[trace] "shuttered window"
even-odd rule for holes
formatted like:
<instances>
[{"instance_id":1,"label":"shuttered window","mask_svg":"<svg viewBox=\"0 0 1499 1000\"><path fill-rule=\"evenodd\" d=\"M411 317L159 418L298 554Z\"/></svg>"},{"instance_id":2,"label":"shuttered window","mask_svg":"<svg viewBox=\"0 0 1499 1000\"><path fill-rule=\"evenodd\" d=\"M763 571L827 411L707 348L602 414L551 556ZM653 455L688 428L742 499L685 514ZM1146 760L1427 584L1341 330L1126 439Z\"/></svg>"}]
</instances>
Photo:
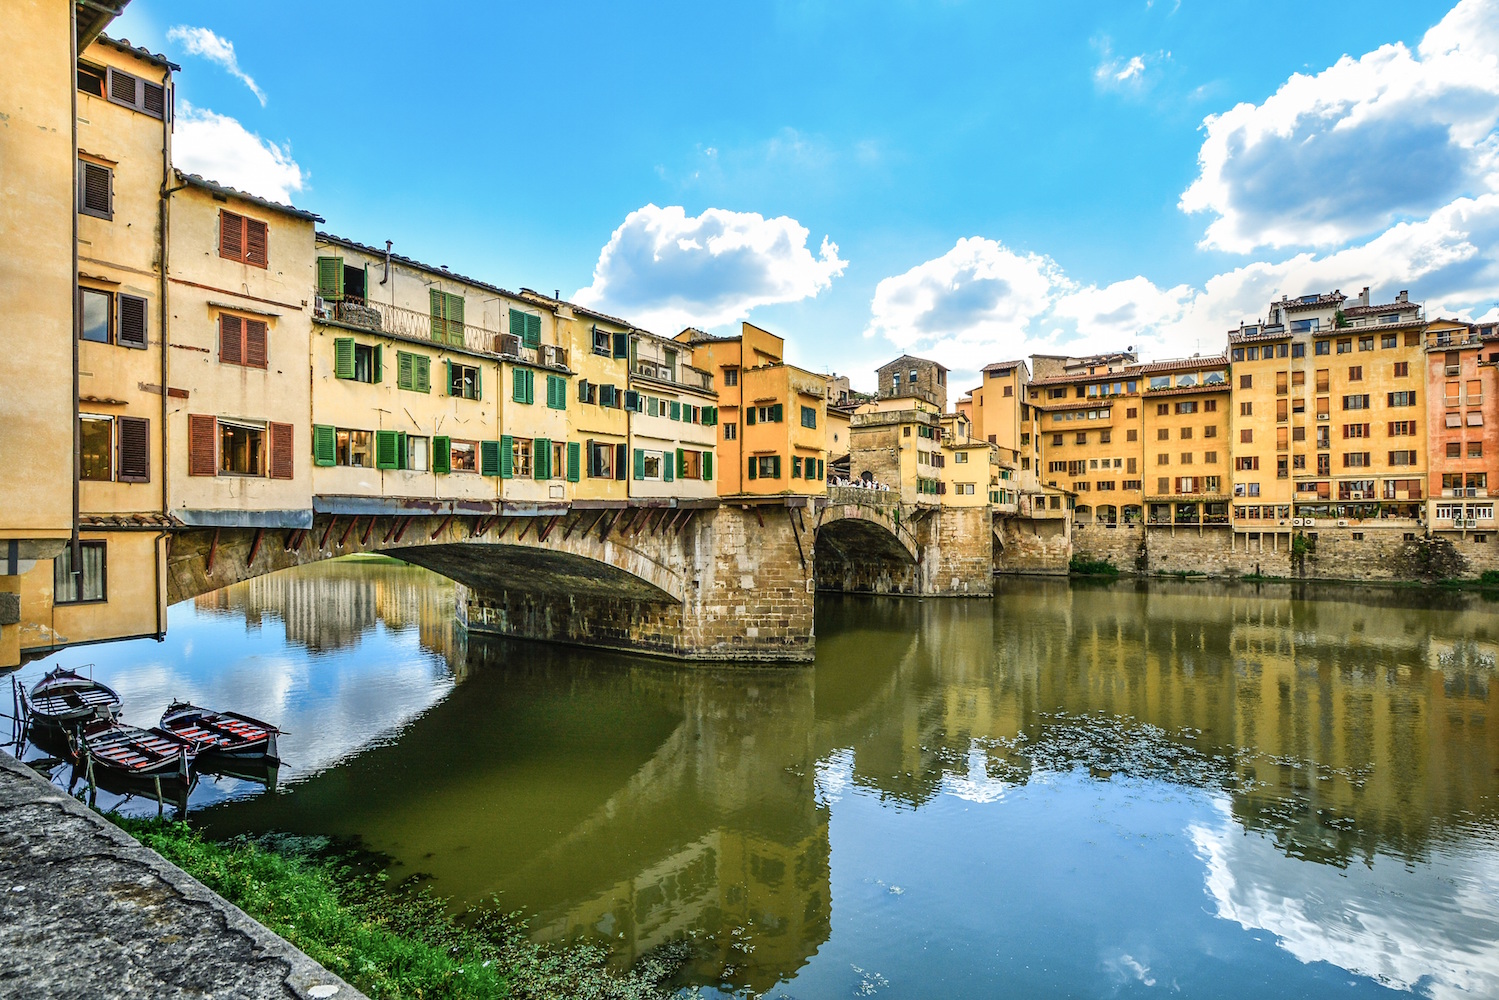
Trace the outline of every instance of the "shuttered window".
<instances>
[{"instance_id":1,"label":"shuttered window","mask_svg":"<svg viewBox=\"0 0 1499 1000\"><path fill-rule=\"evenodd\" d=\"M263 268L268 267L268 231L266 222L221 209L220 220L219 253L222 258Z\"/></svg>"},{"instance_id":2,"label":"shuttered window","mask_svg":"<svg viewBox=\"0 0 1499 1000\"><path fill-rule=\"evenodd\" d=\"M452 457L452 444L450 436L435 436L433 440L432 469L434 473L447 474L451 473Z\"/></svg>"},{"instance_id":3,"label":"shuttered window","mask_svg":"<svg viewBox=\"0 0 1499 1000\"><path fill-rule=\"evenodd\" d=\"M189 424L189 476L214 476L217 472L217 435L216 418L212 416L190 414L188 418Z\"/></svg>"},{"instance_id":4,"label":"shuttered window","mask_svg":"<svg viewBox=\"0 0 1499 1000\"><path fill-rule=\"evenodd\" d=\"M541 316L512 309L510 313L510 333L519 339L523 346L532 349L539 349L540 342Z\"/></svg>"},{"instance_id":5,"label":"shuttered window","mask_svg":"<svg viewBox=\"0 0 1499 1000\"><path fill-rule=\"evenodd\" d=\"M425 393L430 392L430 357L398 350L398 388Z\"/></svg>"},{"instance_id":6,"label":"shuttered window","mask_svg":"<svg viewBox=\"0 0 1499 1000\"><path fill-rule=\"evenodd\" d=\"M294 426L288 423L279 423L271 422L269 426L270 447L269 478L288 480L294 478Z\"/></svg>"},{"instance_id":7,"label":"shuttered window","mask_svg":"<svg viewBox=\"0 0 1499 1000\"><path fill-rule=\"evenodd\" d=\"M574 483L580 482L581 467L581 445L577 442L567 442L566 460L567 464L566 471L566 480Z\"/></svg>"},{"instance_id":8,"label":"shuttered window","mask_svg":"<svg viewBox=\"0 0 1499 1000\"><path fill-rule=\"evenodd\" d=\"M336 464L337 456L337 435L335 427L327 425L314 425L312 438L314 463L317 466L332 466Z\"/></svg>"},{"instance_id":9,"label":"shuttered window","mask_svg":"<svg viewBox=\"0 0 1499 1000\"><path fill-rule=\"evenodd\" d=\"M533 479L540 481L552 478L551 462L552 450L550 439L537 438L533 440Z\"/></svg>"},{"instance_id":10,"label":"shuttered window","mask_svg":"<svg viewBox=\"0 0 1499 1000\"><path fill-rule=\"evenodd\" d=\"M429 291L430 334L433 341L456 346L464 346L464 307L465 301L462 295L446 293L432 287Z\"/></svg>"},{"instance_id":11,"label":"shuttered window","mask_svg":"<svg viewBox=\"0 0 1499 1000\"><path fill-rule=\"evenodd\" d=\"M702 471L702 479L710 482L713 478L713 452L706 451L702 453L701 465Z\"/></svg>"},{"instance_id":12,"label":"shuttered window","mask_svg":"<svg viewBox=\"0 0 1499 1000\"><path fill-rule=\"evenodd\" d=\"M481 476L498 477L501 473L501 442L493 440L487 440L480 443L480 472Z\"/></svg>"},{"instance_id":13,"label":"shuttered window","mask_svg":"<svg viewBox=\"0 0 1499 1000\"><path fill-rule=\"evenodd\" d=\"M400 444L400 437L396 431L390 430L380 430L376 432L375 463L377 469L386 470L395 470L401 465Z\"/></svg>"},{"instance_id":14,"label":"shuttered window","mask_svg":"<svg viewBox=\"0 0 1499 1000\"><path fill-rule=\"evenodd\" d=\"M108 99L113 103L128 107L159 119L165 119L166 95L164 86L112 68L108 70Z\"/></svg>"},{"instance_id":15,"label":"shuttered window","mask_svg":"<svg viewBox=\"0 0 1499 1000\"><path fill-rule=\"evenodd\" d=\"M264 320L248 318L230 314L220 314L220 344L219 359L221 363L264 369L268 367L268 326Z\"/></svg>"},{"instance_id":16,"label":"shuttered window","mask_svg":"<svg viewBox=\"0 0 1499 1000\"><path fill-rule=\"evenodd\" d=\"M513 386L512 399L516 402L527 404L534 403L534 372L528 369L515 368L512 377Z\"/></svg>"},{"instance_id":17,"label":"shuttered window","mask_svg":"<svg viewBox=\"0 0 1499 1000\"><path fill-rule=\"evenodd\" d=\"M567 402L566 380L562 376L547 375L547 406L552 409L565 410Z\"/></svg>"},{"instance_id":18,"label":"shuttered window","mask_svg":"<svg viewBox=\"0 0 1499 1000\"><path fill-rule=\"evenodd\" d=\"M117 343L122 346L138 349L147 348L147 301L142 297L121 293L117 298L118 317L116 330Z\"/></svg>"},{"instance_id":19,"label":"shuttered window","mask_svg":"<svg viewBox=\"0 0 1499 1000\"><path fill-rule=\"evenodd\" d=\"M342 257L329 257L319 256L317 262L318 296L329 302L340 302L344 297L344 263Z\"/></svg>"},{"instance_id":20,"label":"shuttered window","mask_svg":"<svg viewBox=\"0 0 1499 1000\"><path fill-rule=\"evenodd\" d=\"M118 435L118 471L117 478L119 482L145 483L150 481L150 419L131 417L118 417L117 421Z\"/></svg>"},{"instance_id":21,"label":"shuttered window","mask_svg":"<svg viewBox=\"0 0 1499 1000\"><path fill-rule=\"evenodd\" d=\"M628 354L628 338L627 334L621 333L614 333L613 337L612 352L615 359L627 358Z\"/></svg>"},{"instance_id":22,"label":"shuttered window","mask_svg":"<svg viewBox=\"0 0 1499 1000\"><path fill-rule=\"evenodd\" d=\"M112 219L112 183L113 171L109 167L80 160L78 182L78 212L107 220Z\"/></svg>"}]
</instances>

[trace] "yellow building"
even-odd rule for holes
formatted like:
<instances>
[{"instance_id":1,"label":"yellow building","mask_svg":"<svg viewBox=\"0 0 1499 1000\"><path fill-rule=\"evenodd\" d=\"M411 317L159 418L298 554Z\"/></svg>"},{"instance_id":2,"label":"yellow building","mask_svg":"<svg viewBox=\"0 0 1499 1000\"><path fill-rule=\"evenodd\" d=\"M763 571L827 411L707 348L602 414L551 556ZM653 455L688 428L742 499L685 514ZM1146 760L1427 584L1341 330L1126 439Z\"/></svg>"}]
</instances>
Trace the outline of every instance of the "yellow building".
<instances>
[{"instance_id":1,"label":"yellow building","mask_svg":"<svg viewBox=\"0 0 1499 1000\"><path fill-rule=\"evenodd\" d=\"M1311 520L1381 520L1403 529L1418 522L1426 470L1425 356L1420 308L1404 292L1388 306L1374 306L1367 289L1351 303L1340 291L1272 302L1268 320L1229 332L1232 385L1234 518L1236 527L1290 532Z\"/></svg>"},{"instance_id":2,"label":"yellow building","mask_svg":"<svg viewBox=\"0 0 1499 1000\"><path fill-rule=\"evenodd\" d=\"M715 337L689 328L674 339L693 348L698 366L714 375L718 386L720 465L718 492L722 496L794 494L826 495L828 378L784 363L784 339L745 321L738 337Z\"/></svg>"},{"instance_id":3,"label":"yellow building","mask_svg":"<svg viewBox=\"0 0 1499 1000\"><path fill-rule=\"evenodd\" d=\"M1038 489L1042 478L1039 474L1039 414L1029 399L1030 369L1024 361L1018 360L987 365L982 372L982 382L958 403L958 411L966 413L973 425L973 435L1015 455L1018 487L1032 492Z\"/></svg>"},{"instance_id":4,"label":"yellow building","mask_svg":"<svg viewBox=\"0 0 1499 1000\"><path fill-rule=\"evenodd\" d=\"M939 416L939 432L940 459L938 470L940 502L945 506L987 506L1002 502L993 496L1001 489L1001 468L998 458L999 448L973 435L973 424L965 414L950 413ZM1005 486L1006 492L1014 485Z\"/></svg>"},{"instance_id":5,"label":"yellow building","mask_svg":"<svg viewBox=\"0 0 1499 1000\"><path fill-rule=\"evenodd\" d=\"M1126 368L1058 375L1032 380L1027 387L1030 405L1039 412L1042 486L1075 494L1075 518L1081 523L1091 523L1097 518L1107 523L1134 523L1143 518L1144 478L1152 471L1146 468L1142 416L1141 378L1138 364ZM1057 495L1051 494L1049 507L1059 507Z\"/></svg>"},{"instance_id":6,"label":"yellow building","mask_svg":"<svg viewBox=\"0 0 1499 1000\"><path fill-rule=\"evenodd\" d=\"M1154 525L1228 525L1229 473L1230 462L1228 365L1222 355L1144 364L1137 369L1143 389L1141 403L1146 524ZM1100 506L1099 519L1108 519Z\"/></svg>"},{"instance_id":7,"label":"yellow building","mask_svg":"<svg viewBox=\"0 0 1499 1000\"><path fill-rule=\"evenodd\" d=\"M625 395L625 408L629 414L631 461L629 485L631 497L658 500L670 498L704 499L716 496L719 471L716 467L718 398L712 373L694 365L693 346L637 330L629 334L629 388Z\"/></svg>"}]
</instances>

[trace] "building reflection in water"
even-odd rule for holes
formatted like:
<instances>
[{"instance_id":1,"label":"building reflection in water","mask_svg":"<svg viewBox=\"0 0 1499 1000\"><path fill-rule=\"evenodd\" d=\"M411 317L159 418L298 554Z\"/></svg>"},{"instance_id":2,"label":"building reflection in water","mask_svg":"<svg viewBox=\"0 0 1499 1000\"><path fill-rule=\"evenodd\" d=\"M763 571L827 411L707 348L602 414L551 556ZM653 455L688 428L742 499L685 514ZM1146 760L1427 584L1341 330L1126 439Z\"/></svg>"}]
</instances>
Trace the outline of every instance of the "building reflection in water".
<instances>
[{"instance_id":1,"label":"building reflection in water","mask_svg":"<svg viewBox=\"0 0 1499 1000\"><path fill-rule=\"evenodd\" d=\"M1211 912L1245 927L1270 929L1303 962L1323 960L1394 983L1461 984L1499 994L1499 970L1485 942L1499 938L1493 895L1461 888L1499 879L1494 842L1499 796L1499 735L1489 726L1499 631L1488 604L1464 595L1262 585L1007 582L995 601L820 600L818 661L814 669L688 669L590 650L464 638L452 625L452 587L419 569L335 563L264 578L197 603L198 635L232 620L286 623L278 657L324 679L326 698L344 707L328 752L307 745L309 759L342 763L291 785L289 793L220 804L203 815L218 832L273 829L355 836L447 895L527 910L543 939L608 938L625 960L684 936L698 945L687 980L761 992L798 976L834 938L832 816L849 793L881 802L886 824L952 799L1004 809L1003 798L1043 775L1071 772L1103 789L1116 777L1200 789L1204 810L1177 834L1200 866Z\"/></svg>"}]
</instances>

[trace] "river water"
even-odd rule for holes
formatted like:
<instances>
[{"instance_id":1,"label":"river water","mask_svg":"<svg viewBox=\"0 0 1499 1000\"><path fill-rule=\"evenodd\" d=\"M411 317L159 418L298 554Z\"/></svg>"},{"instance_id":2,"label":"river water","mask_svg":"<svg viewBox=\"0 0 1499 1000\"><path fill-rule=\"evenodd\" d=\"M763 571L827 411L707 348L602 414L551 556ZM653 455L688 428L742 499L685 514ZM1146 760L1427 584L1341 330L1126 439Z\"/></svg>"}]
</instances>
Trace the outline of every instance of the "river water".
<instances>
[{"instance_id":1,"label":"river water","mask_svg":"<svg viewBox=\"0 0 1499 1000\"><path fill-rule=\"evenodd\" d=\"M1170 992L1192 997L1499 996L1499 607L1473 595L1317 586L1003 580L993 601L820 597L816 664L797 668L692 669L619 654L467 637L453 625L453 586L422 569L340 561L276 574L171 608L168 638L68 651L48 662L89 663L124 695L126 720L148 725L173 696L241 711L283 725L281 781L274 794L235 779L202 780L190 800L196 819L214 835L274 830L353 837L461 904L489 900L526 912L541 939L606 938L622 963L670 940L693 945L681 982L714 993L783 997L1120 997Z\"/></svg>"}]
</instances>

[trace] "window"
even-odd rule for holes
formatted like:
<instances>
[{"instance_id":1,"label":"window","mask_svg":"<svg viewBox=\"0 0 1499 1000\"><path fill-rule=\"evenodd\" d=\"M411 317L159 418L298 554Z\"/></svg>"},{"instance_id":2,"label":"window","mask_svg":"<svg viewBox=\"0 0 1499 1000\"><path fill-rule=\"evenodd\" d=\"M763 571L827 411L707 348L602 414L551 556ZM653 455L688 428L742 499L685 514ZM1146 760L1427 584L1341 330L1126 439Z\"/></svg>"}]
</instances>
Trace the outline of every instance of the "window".
<instances>
[{"instance_id":1,"label":"window","mask_svg":"<svg viewBox=\"0 0 1499 1000\"><path fill-rule=\"evenodd\" d=\"M1260 359L1260 351L1258 347L1249 347L1246 352L1246 359L1250 361L1255 361Z\"/></svg>"},{"instance_id":2,"label":"window","mask_svg":"<svg viewBox=\"0 0 1499 1000\"><path fill-rule=\"evenodd\" d=\"M1331 353L1331 342L1326 340L1320 340L1315 342L1314 354L1318 356L1327 355Z\"/></svg>"},{"instance_id":3,"label":"window","mask_svg":"<svg viewBox=\"0 0 1499 1000\"><path fill-rule=\"evenodd\" d=\"M817 426L817 410L813 407L801 406L801 425L805 428L811 428L815 429Z\"/></svg>"},{"instance_id":4,"label":"window","mask_svg":"<svg viewBox=\"0 0 1499 1000\"><path fill-rule=\"evenodd\" d=\"M1363 468L1367 467L1371 464L1369 452L1355 452L1351 453L1343 453L1343 468Z\"/></svg>"},{"instance_id":5,"label":"window","mask_svg":"<svg viewBox=\"0 0 1499 1000\"><path fill-rule=\"evenodd\" d=\"M1445 454L1448 459L1456 459L1461 458L1461 442L1447 442L1445 446Z\"/></svg>"},{"instance_id":6,"label":"window","mask_svg":"<svg viewBox=\"0 0 1499 1000\"><path fill-rule=\"evenodd\" d=\"M1319 449L1325 449L1330 447L1330 430L1327 426L1317 427L1317 438L1316 447Z\"/></svg>"},{"instance_id":7,"label":"window","mask_svg":"<svg viewBox=\"0 0 1499 1000\"><path fill-rule=\"evenodd\" d=\"M1397 338L1395 334L1386 334L1381 336L1381 348L1386 349L1396 348L1397 344Z\"/></svg>"},{"instance_id":8,"label":"window","mask_svg":"<svg viewBox=\"0 0 1499 1000\"><path fill-rule=\"evenodd\" d=\"M476 442L470 441L447 439L448 455L448 473L478 473L478 455L479 449ZM515 443L524 443L526 458L526 475L530 475L530 440ZM440 443L444 438L438 438Z\"/></svg>"},{"instance_id":9,"label":"window","mask_svg":"<svg viewBox=\"0 0 1499 1000\"><path fill-rule=\"evenodd\" d=\"M1100 432L1100 444L1110 444L1112 439L1111 431L1106 430ZM964 460L966 461L966 456Z\"/></svg>"},{"instance_id":10,"label":"window","mask_svg":"<svg viewBox=\"0 0 1499 1000\"><path fill-rule=\"evenodd\" d=\"M1013 397L1013 386L1007 385L1003 387L1002 395L1005 397Z\"/></svg>"},{"instance_id":11,"label":"window","mask_svg":"<svg viewBox=\"0 0 1499 1000\"><path fill-rule=\"evenodd\" d=\"M219 363L264 369L268 368L268 327L264 320L229 314L219 314Z\"/></svg>"},{"instance_id":12,"label":"window","mask_svg":"<svg viewBox=\"0 0 1499 1000\"><path fill-rule=\"evenodd\" d=\"M420 354L398 351L398 388L417 392L430 393L430 357Z\"/></svg>"},{"instance_id":13,"label":"window","mask_svg":"<svg viewBox=\"0 0 1499 1000\"><path fill-rule=\"evenodd\" d=\"M1257 471L1259 467L1259 460L1258 456L1239 456L1235 458L1235 467L1236 471Z\"/></svg>"},{"instance_id":14,"label":"window","mask_svg":"<svg viewBox=\"0 0 1499 1000\"><path fill-rule=\"evenodd\" d=\"M534 403L534 373L531 369L517 368L512 368L512 400L519 403L528 404ZM606 388L612 391L613 387L601 387L600 396L605 394L601 391ZM610 405L607 400L600 400L605 405Z\"/></svg>"},{"instance_id":15,"label":"window","mask_svg":"<svg viewBox=\"0 0 1499 1000\"><path fill-rule=\"evenodd\" d=\"M1363 376L1363 371L1362 366L1350 366L1348 370L1348 379L1351 381L1355 381L1362 380Z\"/></svg>"},{"instance_id":16,"label":"window","mask_svg":"<svg viewBox=\"0 0 1499 1000\"><path fill-rule=\"evenodd\" d=\"M71 544L65 546L61 554L54 558L54 584L53 601L57 604L90 603L106 601L106 541L83 541L78 544L79 566L75 573L73 562L73 548Z\"/></svg>"},{"instance_id":17,"label":"window","mask_svg":"<svg viewBox=\"0 0 1499 1000\"><path fill-rule=\"evenodd\" d=\"M1329 454L1319 454L1317 457L1317 474L1320 476L1326 476L1330 475L1331 464Z\"/></svg>"},{"instance_id":18,"label":"window","mask_svg":"<svg viewBox=\"0 0 1499 1000\"><path fill-rule=\"evenodd\" d=\"M340 466L363 468L370 468L374 466L373 455L373 433L369 431L339 428L335 432L335 465Z\"/></svg>"},{"instance_id":19,"label":"window","mask_svg":"<svg viewBox=\"0 0 1499 1000\"><path fill-rule=\"evenodd\" d=\"M1169 440L1170 435L1169 428L1158 428L1157 433L1157 440L1162 441Z\"/></svg>"},{"instance_id":20,"label":"window","mask_svg":"<svg viewBox=\"0 0 1499 1000\"><path fill-rule=\"evenodd\" d=\"M1241 429L1240 442L1246 444L1253 442L1253 429Z\"/></svg>"},{"instance_id":21,"label":"window","mask_svg":"<svg viewBox=\"0 0 1499 1000\"><path fill-rule=\"evenodd\" d=\"M723 384L726 386L737 386L739 383L739 369L736 367L725 367L723 371Z\"/></svg>"},{"instance_id":22,"label":"window","mask_svg":"<svg viewBox=\"0 0 1499 1000\"><path fill-rule=\"evenodd\" d=\"M1081 445L1086 444L1087 440L1087 436L1086 432L1078 432L1075 437L1075 443Z\"/></svg>"},{"instance_id":23,"label":"window","mask_svg":"<svg viewBox=\"0 0 1499 1000\"><path fill-rule=\"evenodd\" d=\"M1374 350L1374 340L1373 336L1359 337L1358 346L1359 351L1370 351Z\"/></svg>"},{"instance_id":24,"label":"window","mask_svg":"<svg viewBox=\"0 0 1499 1000\"><path fill-rule=\"evenodd\" d=\"M752 456L749 460L749 479L780 479L780 456L776 455L770 456Z\"/></svg>"},{"instance_id":25,"label":"window","mask_svg":"<svg viewBox=\"0 0 1499 1000\"><path fill-rule=\"evenodd\" d=\"M914 368L909 370L908 379L909 383L914 386L917 382L918 370Z\"/></svg>"},{"instance_id":26,"label":"window","mask_svg":"<svg viewBox=\"0 0 1499 1000\"><path fill-rule=\"evenodd\" d=\"M1370 424L1344 424L1342 430L1344 439L1357 438L1365 438L1370 437Z\"/></svg>"},{"instance_id":27,"label":"window","mask_svg":"<svg viewBox=\"0 0 1499 1000\"><path fill-rule=\"evenodd\" d=\"M1158 453L1157 458L1157 465L1169 465L1169 454L1165 453Z\"/></svg>"},{"instance_id":28,"label":"window","mask_svg":"<svg viewBox=\"0 0 1499 1000\"><path fill-rule=\"evenodd\" d=\"M1244 348L1233 348L1231 355L1231 360L1235 362L1240 362L1245 360L1245 352Z\"/></svg>"},{"instance_id":29,"label":"window","mask_svg":"<svg viewBox=\"0 0 1499 1000\"><path fill-rule=\"evenodd\" d=\"M565 377L548 374L547 379L547 406L552 409L565 410L567 402L567 389Z\"/></svg>"},{"instance_id":30,"label":"window","mask_svg":"<svg viewBox=\"0 0 1499 1000\"><path fill-rule=\"evenodd\" d=\"M1175 412L1178 414L1191 414L1197 412L1197 401L1183 401L1176 404Z\"/></svg>"},{"instance_id":31,"label":"window","mask_svg":"<svg viewBox=\"0 0 1499 1000\"><path fill-rule=\"evenodd\" d=\"M1157 415L1160 416L1168 415L1171 411L1171 405L1166 403L1157 404Z\"/></svg>"},{"instance_id":32,"label":"window","mask_svg":"<svg viewBox=\"0 0 1499 1000\"><path fill-rule=\"evenodd\" d=\"M1348 395L1343 397L1342 404L1344 410L1360 410L1369 408L1369 395L1365 394L1361 395Z\"/></svg>"},{"instance_id":33,"label":"window","mask_svg":"<svg viewBox=\"0 0 1499 1000\"><path fill-rule=\"evenodd\" d=\"M77 211L82 214L108 220L112 219L113 171L109 167L80 159L78 165L78 174Z\"/></svg>"},{"instance_id":34,"label":"window","mask_svg":"<svg viewBox=\"0 0 1499 1000\"><path fill-rule=\"evenodd\" d=\"M164 86L115 69L111 68L107 70L108 84L108 100L159 119L166 118L166 92Z\"/></svg>"},{"instance_id":35,"label":"window","mask_svg":"<svg viewBox=\"0 0 1499 1000\"><path fill-rule=\"evenodd\" d=\"M1241 402L1240 415L1243 416L1252 416L1253 412L1253 404L1249 401Z\"/></svg>"},{"instance_id":36,"label":"window","mask_svg":"<svg viewBox=\"0 0 1499 1000\"><path fill-rule=\"evenodd\" d=\"M105 97L105 80L106 70L80 63L77 69L77 88L79 92L99 97Z\"/></svg>"},{"instance_id":37,"label":"window","mask_svg":"<svg viewBox=\"0 0 1499 1000\"><path fill-rule=\"evenodd\" d=\"M592 353L606 357L611 357L611 339L610 332L593 327L592 332Z\"/></svg>"},{"instance_id":38,"label":"window","mask_svg":"<svg viewBox=\"0 0 1499 1000\"><path fill-rule=\"evenodd\" d=\"M737 440L737 423L733 422L727 422L723 424L723 434L725 440Z\"/></svg>"},{"instance_id":39,"label":"window","mask_svg":"<svg viewBox=\"0 0 1499 1000\"><path fill-rule=\"evenodd\" d=\"M1051 442L1052 446L1061 446L1063 443L1063 434L1053 434Z\"/></svg>"},{"instance_id":40,"label":"window","mask_svg":"<svg viewBox=\"0 0 1499 1000\"><path fill-rule=\"evenodd\" d=\"M699 480L704 479L703 470L703 453L695 450L677 450L676 478ZM808 478L812 478L811 474L815 465L815 459L807 458L806 463L808 471Z\"/></svg>"},{"instance_id":41,"label":"window","mask_svg":"<svg viewBox=\"0 0 1499 1000\"><path fill-rule=\"evenodd\" d=\"M1416 393L1413 391L1397 391L1388 394L1388 405L1392 407L1401 406L1412 406L1416 405Z\"/></svg>"},{"instance_id":42,"label":"window","mask_svg":"<svg viewBox=\"0 0 1499 1000\"><path fill-rule=\"evenodd\" d=\"M80 318L78 335L80 340L144 349L147 345L147 304L145 298L124 294L115 295L98 289L80 288Z\"/></svg>"},{"instance_id":43,"label":"window","mask_svg":"<svg viewBox=\"0 0 1499 1000\"><path fill-rule=\"evenodd\" d=\"M1481 411L1474 410L1466 412L1466 426L1483 426L1483 415Z\"/></svg>"},{"instance_id":44,"label":"window","mask_svg":"<svg viewBox=\"0 0 1499 1000\"><path fill-rule=\"evenodd\" d=\"M268 267L268 230L265 222L224 210L220 211L219 254L221 258L263 268Z\"/></svg>"},{"instance_id":45,"label":"window","mask_svg":"<svg viewBox=\"0 0 1499 1000\"><path fill-rule=\"evenodd\" d=\"M1208 399L1203 402L1203 412L1216 412L1218 401L1215 399Z\"/></svg>"},{"instance_id":46,"label":"window","mask_svg":"<svg viewBox=\"0 0 1499 1000\"><path fill-rule=\"evenodd\" d=\"M81 415L79 419L80 431L80 456L79 475L82 480L108 482L113 480L113 421L111 417Z\"/></svg>"},{"instance_id":47,"label":"window","mask_svg":"<svg viewBox=\"0 0 1499 1000\"><path fill-rule=\"evenodd\" d=\"M220 474L258 477L266 476L266 430L264 426L256 426L218 420L219 439Z\"/></svg>"},{"instance_id":48,"label":"window","mask_svg":"<svg viewBox=\"0 0 1499 1000\"><path fill-rule=\"evenodd\" d=\"M1387 432L1388 436L1414 436L1416 433L1416 421L1393 421L1388 424Z\"/></svg>"},{"instance_id":49,"label":"window","mask_svg":"<svg viewBox=\"0 0 1499 1000\"><path fill-rule=\"evenodd\" d=\"M1193 453L1189 452L1181 453L1179 459L1179 464L1185 465L1193 463Z\"/></svg>"},{"instance_id":50,"label":"window","mask_svg":"<svg viewBox=\"0 0 1499 1000\"><path fill-rule=\"evenodd\" d=\"M1217 425L1208 425L1203 428L1203 438L1216 438L1218 429Z\"/></svg>"},{"instance_id":51,"label":"window","mask_svg":"<svg viewBox=\"0 0 1499 1000\"><path fill-rule=\"evenodd\" d=\"M474 366L448 362L448 392L450 396L469 399L479 399L481 395L480 370Z\"/></svg>"},{"instance_id":52,"label":"window","mask_svg":"<svg viewBox=\"0 0 1499 1000\"><path fill-rule=\"evenodd\" d=\"M1253 382L1253 376L1249 374L1243 374L1240 379L1240 389L1248 389L1252 388Z\"/></svg>"},{"instance_id":53,"label":"window","mask_svg":"<svg viewBox=\"0 0 1499 1000\"><path fill-rule=\"evenodd\" d=\"M1409 362L1396 362L1394 365L1394 377L1409 377Z\"/></svg>"},{"instance_id":54,"label":"window","mask_svg":"<svg viewBox=\"0 0 1499 1000\"><path fill-rule=\"evenodd\" d=\"M509 312L510 326L510 334L518 340L521 346L533 350L540 349L541 323L541 316L512 308Z\"/></svg>"},{"instance_id":55,"label":"window","mask_svg":"<svg viewBox=\"0 0 1499 1000\"><path fill-rule=\"evenodd\" d=\"M1337 342L1337 354L1352 353L1352 340L1351 339L1339 339Z\"/></svg>"},{"instance_id":56,"label":"window","mask_svg":"<svg viewBox=\"0 0 1499 1000\"><path fill-rule=\"evenodd\" d=\"M783 404L778 403L767 406L751 407L746 408L747 418L746 422L751 425L757 422L764 423L778 423L783 421Z\"/></svg>"},{"instance_id":57,"label":"window","mask_svg":"<svg viewBox=\"0 0 1499 1000\"><path fill-rule=\"evenodd\" d=\"M405 451L403 468L408 471L425 472L429 470L430 462L430 440L423 436L407 436L405 440Z\"/></svg>"},{"instance_id":58,"label":"window","mask_svg":"<svg viewBox=\"0 0 1499 1000\"><path fill-rule=\"evenodd\" d=\"M1291 344L1291 356L1294 358L1305 358L1305 343L1301 342Z\"/></svg>"},{"instance_id":59,"label":"window","mask_svg":"<svg viewBox=\"0 0 1499 1000\"><path fill-rule=\"evenodd\" d=\"M1388 452L1388 461L1391 466L1415 466L1416 461L1416 450L1402 450ZM1481 457L1481 444L1478 445L1480 453L1477 455L1473 455L1470 448L1470 457Z\"/></svg>"},{"instance_id":60,"label":"window","mask_svg":"<svg viewBox=\"0 0 1499 1000\"><path fill-rule=\"evenodd\" d=\"M618 446L608 443L593 441L588 441L586 446L587 462L586 474L590 478L617 479L615 472L616 450Z\"/></svg>"}]
</instances>

